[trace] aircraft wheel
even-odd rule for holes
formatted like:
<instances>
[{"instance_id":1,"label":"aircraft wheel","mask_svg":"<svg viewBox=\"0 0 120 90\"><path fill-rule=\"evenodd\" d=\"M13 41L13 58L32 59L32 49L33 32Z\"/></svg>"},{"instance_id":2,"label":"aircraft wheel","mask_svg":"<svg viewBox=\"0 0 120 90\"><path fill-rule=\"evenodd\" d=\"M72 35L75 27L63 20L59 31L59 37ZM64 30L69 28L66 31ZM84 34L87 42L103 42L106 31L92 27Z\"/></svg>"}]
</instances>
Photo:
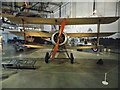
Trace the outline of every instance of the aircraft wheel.
<instances>
[{"instance_id":1,"label":"aircraft wheel","mask_svg":"<svg viewBox=\"0 0 120 90\"><path fill-rule=\"evenodd\" d=\"M102 59L99 59L96 64L103 65L103 63L104 63Z\"/></svg>"},{"instance_id":2,"label":"aircraft wheel","mask_svg":"<svg viewBox=\"0 0 120 90\"><path fill-rule=\"evenodd\" d=\"M49 57L49 53L47 52L45 56L45 62L48 63Z\"/></svg>"},{"instance_id":3,"label":"aircraft wheel","mask_svg":"<svg viewBox=\"0 0 120 90\"><path fill-rule=\"evenodd\" d=\"M96 47L97 48L93 48L91 49L95 52L98 52L98 48Z\"/></svg>"},{"instance_id":4,"label":"aircraft wheel","mask_svg":"<svg viewBox=\"0 0 120 90\"><path fill-rule=\"evenodd\" d=\"M72 65L74 62L74 58L73 53L70 54L70 59Z\"/></svg>"}]
</instances>

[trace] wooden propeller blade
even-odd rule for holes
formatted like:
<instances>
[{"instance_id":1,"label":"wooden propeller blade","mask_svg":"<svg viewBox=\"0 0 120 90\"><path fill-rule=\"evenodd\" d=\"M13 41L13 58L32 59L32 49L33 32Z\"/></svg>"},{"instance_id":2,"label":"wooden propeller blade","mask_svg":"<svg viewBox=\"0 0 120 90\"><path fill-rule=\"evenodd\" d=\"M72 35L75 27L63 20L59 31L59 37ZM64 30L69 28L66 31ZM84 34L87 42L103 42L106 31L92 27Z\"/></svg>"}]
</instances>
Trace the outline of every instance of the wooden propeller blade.
<instances>
[{"instance_id":1,"label":"wooden propeller blade","mask_svg":"<svg viewBox=\"0 0 120 90\"><path fill-rule=\"evenodd\" d=\"M52 59L53 61L56 54L57 50L58 52L58 47L60 39L59 38L53 50L52 57Z\"/></svg>"},{"instance_id":2,"label":"wooden propeller blade","mask_svg":"<svg viewBox=\"0 0 120 90\"><path fill-rule=\"evenodd\" d=\"M58 38L57 42L53 50L52 57L52 59L53 61L56 54L57 50L58 52L59 41L60 43L60 38ZM64 28L64 27L66 23L66 19L64 19L62 23L60 28L59 37L62 35Z\"/></svg>"},{"instance_id":3,"label":"wooden propeller blade","mask_svg":"<svg viewBox=\"0 0 120 90\"><path fill-rule=\"evenodd\" d=\"M63 32L66 22L66 19L64 19L60 28L59 37L60 37Z\"/></svg>"}]
</instances>

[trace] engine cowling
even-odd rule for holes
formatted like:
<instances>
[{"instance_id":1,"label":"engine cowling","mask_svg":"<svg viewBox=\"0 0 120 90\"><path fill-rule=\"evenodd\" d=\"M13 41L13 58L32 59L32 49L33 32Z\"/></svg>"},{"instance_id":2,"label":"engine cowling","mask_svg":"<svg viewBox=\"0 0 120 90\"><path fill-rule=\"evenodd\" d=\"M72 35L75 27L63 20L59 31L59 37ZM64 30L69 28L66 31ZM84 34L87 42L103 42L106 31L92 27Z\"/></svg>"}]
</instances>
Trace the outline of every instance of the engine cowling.
<instances>
[{"instance_id":1,"label":"engine cowling","mask_svg":"<svg viewBox=\"0 0 120 90\"><path fill-rule=\"evenodd\" d=\"M58 38L60 38L59 46L63 45L67 42L67 38L68 39L66 34L65 33L61 33L63 34L59 37L57 36L59 36L59 32L58 31L54 33L51 38L53 44L55 45L57 42Z\"/></svg>"}]
</instances>

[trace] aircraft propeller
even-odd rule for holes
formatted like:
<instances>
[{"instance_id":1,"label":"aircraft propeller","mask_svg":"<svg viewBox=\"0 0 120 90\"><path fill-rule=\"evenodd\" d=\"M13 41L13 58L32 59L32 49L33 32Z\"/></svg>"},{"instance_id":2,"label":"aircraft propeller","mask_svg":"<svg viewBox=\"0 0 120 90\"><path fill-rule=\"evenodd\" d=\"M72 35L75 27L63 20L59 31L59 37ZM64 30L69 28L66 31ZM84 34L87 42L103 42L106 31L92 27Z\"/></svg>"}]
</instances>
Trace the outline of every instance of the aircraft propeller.
<instances>
[{"instance_id":1,"label":"aircraft propeller","mask_svg":"<svg viewBox=\"0 0 120 90\"><path fill-rule=\"evenodd\" d=\"M62 22L59 33L58 37L57 42L53 50L52 57L52 59L53 61L56 54L57 50L58 52L59 41L60 43L60 38L63 32L66 22L66 17Z\"/></svg>"}]
</instances>

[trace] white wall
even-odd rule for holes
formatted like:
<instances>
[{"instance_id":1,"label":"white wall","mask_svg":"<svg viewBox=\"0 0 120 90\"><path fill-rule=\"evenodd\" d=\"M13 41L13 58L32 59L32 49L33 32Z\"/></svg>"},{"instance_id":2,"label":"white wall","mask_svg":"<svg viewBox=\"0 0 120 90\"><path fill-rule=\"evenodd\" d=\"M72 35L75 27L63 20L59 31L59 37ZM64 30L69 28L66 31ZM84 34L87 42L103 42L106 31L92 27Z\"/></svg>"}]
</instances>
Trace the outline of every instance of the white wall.
<instances>
[{"instance_id":1,"label":"white wall","mask_svg":"<svg viewBox=\"0 0 120 90\"><path fill-rule=\"evenodd\" d=\"M86 17L90 17L92 15L93 9L93 2L89 1L90 2L70 2L66 4L64 1L64 5L62 7L61 13L62 13L61 17L63 18L68 17L73 18ZM115 16L116 12L116 2L96 2L96 8L97 12L96 15L100 17L103 16L101 17ZM63 31L68 32L76 33L81 32L79 33L84 32L82 33L87 32L88 32L88 29L91 28L93 32L97 32L97 25L68 25L70 26L65 26L65 30ZM104 24L106 25L101 25L101 32L118 32L118 22L113 23L108 25ZM59 17L59 7L55 12L54 15L51 16L57 18Z\"/></svg>"},{"instance_id":2,"label":"white wall","mask_svg":"<svg viewBox=\"0 0 120 90\"><path fill-rule=\"evenodd\" d=\"M81 17L87 16L87 17L91 15L92 13L92 6L91 8L92 4L90 1L89 3L85 2L77 2L76 5L76 10L72 11L74 12L72 13L76 13L76 17L80 17L83 16ZM73 3L73 6L74 6L75 3ZM73 7L73 8L74 8L75 7ZM76 11L77 12L75 12L75 11Z\"/></svg>"},{"instance_id":3,"label":"white wall","mask_svg":"<svg viewBox=\"0 0 120 90\"><path fill-rule=\"evenodd\" d=\"M71 9L70 9L72 13L71 12L71 17L73 18L86 17L90 17L92 14L93 6L93 2L72 2ZM103 17L115 16L116 12L116 2L96 2L96 8L97 12L96 15L100 17L102 16ZM97 31L97 25L72 25L68 27L70 27L71 27L71 31L70 28L68 29L70 30L64 30L67 32L71 32L69 31L76 33L77 32L87 32L90 27L94 33L95 32ZM101 32L118 32L118 22L113 22L115 23L109 24L101 25Z\"/></svg>"},{"instance_id":4,"label":"white wall","mask_svg":"<svg viewBox=\"0 0 120 90\"><path fill-rule=\"evenodd\" d=\"M88 17L92 14L93 8L93 2L89 1L91 2L72 2L72 17L82 17L87 16ZM96 8L98 17L99 16L115 16L116 8L116 2L96 2Z\"/></svg>"}]
</instances>

